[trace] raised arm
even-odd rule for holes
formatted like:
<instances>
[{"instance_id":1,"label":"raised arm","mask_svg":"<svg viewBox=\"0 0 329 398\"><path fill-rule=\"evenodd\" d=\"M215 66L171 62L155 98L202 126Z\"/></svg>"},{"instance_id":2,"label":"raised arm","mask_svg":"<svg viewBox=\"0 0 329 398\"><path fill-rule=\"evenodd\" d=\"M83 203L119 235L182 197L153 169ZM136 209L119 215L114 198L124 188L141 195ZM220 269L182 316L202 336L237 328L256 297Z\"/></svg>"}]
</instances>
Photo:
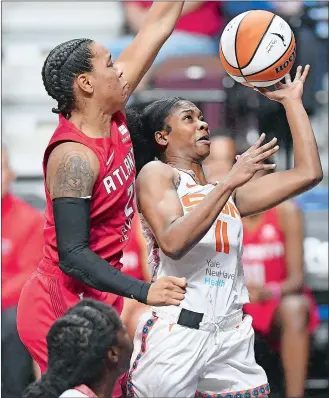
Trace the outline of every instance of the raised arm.
<instances>
[{"instance_id":1,"label":"raised arm","mask_svg":"<svg viewBox=\"0 0 329 398\"><path fill-rule=\"evenodd\" d=\"M280 83L276 85L277 91L270 91L266 89L257 90L271 100L278 101L284 106L293 139L294 161L294 167L289 170L272 173L250 181L243 186L238 188L236 192L236 204L240 212L241 216L246 216L264 211L273 207L290 198L310 189L316 185L322 180L323 175L318 150L311 124L302 102L303 86L309 70L309 65L307 65L302 74L302 67L298 67L295 79L291 82L289 74L286 78L286 84Z\"/></svg>"},{"instance_id":2,"label":"raised arm","mask_svg":"<svg viewBox=\"0 0 329 398\"><path fill-rule=\"evenodd\" d=\"M135 89L145 74L151 66L159 51L174 29L176 23L180 16L185 1L173 1L161 2L155 1L150 9L143 25L140 29L137 35L130 45L124 50L116 61L122 69L124 78L129 84L129 97Z\"/></svg>"},{"instance_id":3,"label":"raised arm","mask_svg":"<svg viewBox=\"0 0 329 398\"><path fill-rule=\"evenodd\" d=\"M247 152L240 157L225 180L217 185L192 211L185 215L176 190L177 176L174 170L169 166L160 162L151 162L144 167L138 176L136 190L139 207L151 228L160 247L167 256L174 259L179 259L198 243L210 228L225 205L235 188L243 184L251 178L257 170L270 170L272 165L263 164L262 160L269 157L277 151L277 147L272 148L276 141L260 146L265 137L261 137Z\"/></svg>"},{"instance_id":4,"label":"raised arm","mask_svg":"<svg viewBox=\"0 0 329 398\"><path fill-rule=\"evenodd\" d=\"M96 155L88 148L81 144L67 142L60 145L54 149L49 158L47 165L47 187L53 200L53 210L59 259L59 266L63 272L97 290L135 299L138 301L152 305L178 305L184 297L185 281L181 279L172 277L160 278L152 286L148 283L140 281L122 273L95 253L89 248L90 228L90 215L91 201L94 185L99 173L99 164Z\"/></svg>"}]
</instances>

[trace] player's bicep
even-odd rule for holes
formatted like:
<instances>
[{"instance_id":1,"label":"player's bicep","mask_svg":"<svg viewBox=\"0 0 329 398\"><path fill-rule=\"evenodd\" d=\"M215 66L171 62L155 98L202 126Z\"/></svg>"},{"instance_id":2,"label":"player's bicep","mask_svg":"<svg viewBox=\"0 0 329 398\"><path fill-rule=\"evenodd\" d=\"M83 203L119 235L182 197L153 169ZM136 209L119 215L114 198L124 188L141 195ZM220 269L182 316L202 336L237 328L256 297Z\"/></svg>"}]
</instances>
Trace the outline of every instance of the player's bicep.
<instances>
[{"instance_id":1,"label":"player's bicep","mask_svg":"<svg viewBox=\"0 0 329 398\"><path fill-rule=\"evenodd\" d=\"M54 149L49 158L47 165L47 187L50 193L52 199L63 197L68 197L79 198L91 196L94 184L98 176L99 170L99 163L95 154L84 145L76 143L64 143Z\"/></svg>"},{"instance_id":2,"label":"player's bicep","mask_svg":"<svg viewBox=\"0 0 329 398\"><path fill-rule=\"evenodd\" d=\"M145 173L138 178L137 185L137 194L139 206L142 212L144 217L152 230L159 243L161 242L161 238L166 232L173 222L183 216L183 210L176 190L173 172L166 172L166 170L162 173L158 173L156 176L153 172Z\"/></svg>"}]
</instances>

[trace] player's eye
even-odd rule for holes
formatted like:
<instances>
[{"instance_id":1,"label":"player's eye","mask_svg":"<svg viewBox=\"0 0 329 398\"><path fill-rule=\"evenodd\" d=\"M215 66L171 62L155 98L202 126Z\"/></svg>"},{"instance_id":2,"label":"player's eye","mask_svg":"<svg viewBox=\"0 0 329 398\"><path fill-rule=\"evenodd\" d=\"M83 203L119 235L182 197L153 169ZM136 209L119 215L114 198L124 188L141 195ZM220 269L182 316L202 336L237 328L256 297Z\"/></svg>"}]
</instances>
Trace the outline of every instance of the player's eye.
<instances>
[{"instance_id":1,"label":"player's eye","mask_svg":"<svg viewBox=\"0 0 329 398\"><path fill-rule=\"evenodd\" d=\"M184 116L183 120L193 120L191 115L187 115L185 116Z\"/></svg>"}]
</instances>

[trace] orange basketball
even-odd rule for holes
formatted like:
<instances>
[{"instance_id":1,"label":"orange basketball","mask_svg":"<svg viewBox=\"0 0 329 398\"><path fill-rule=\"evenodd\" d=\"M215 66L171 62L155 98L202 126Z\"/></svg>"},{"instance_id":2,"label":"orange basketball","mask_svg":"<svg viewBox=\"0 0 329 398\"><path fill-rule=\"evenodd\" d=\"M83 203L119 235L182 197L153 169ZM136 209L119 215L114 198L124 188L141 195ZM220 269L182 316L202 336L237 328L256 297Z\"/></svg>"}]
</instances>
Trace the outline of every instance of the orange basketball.
<instances>
[{"instance_id":1,"label":"orange basketball","mask_svg":"<svg viewBox=\"0 0 329 398\"><path fill-rule=\"evenodd\" d=\"M288 23L279 16L267 11L261 10L254 10L245 12L237 16L228 23L223 32L220 43L220 59L225 70L232 78L238 82L249 86L262 87L268 87L280 81L290 70L294 63L296 55L296 44L294 35Z\"/></svg>"}]
</instances>

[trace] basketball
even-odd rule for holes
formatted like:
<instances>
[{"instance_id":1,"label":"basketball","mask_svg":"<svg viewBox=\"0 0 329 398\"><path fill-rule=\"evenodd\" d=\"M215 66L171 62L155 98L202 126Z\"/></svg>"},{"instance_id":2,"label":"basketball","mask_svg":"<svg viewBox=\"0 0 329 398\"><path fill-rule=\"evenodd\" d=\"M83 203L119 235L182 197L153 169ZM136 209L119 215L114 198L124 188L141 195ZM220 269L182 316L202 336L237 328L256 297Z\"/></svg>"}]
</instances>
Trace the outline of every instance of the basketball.
<instances>
[{"instance_id":1,"label":"basketball","mask_svg":"<svg viewBox=\"0 0 329 398\"><path fill-rule=\"evenodd\" d=\"M280 81L290 70L294 63L296 55L296 44L294 35L288 23L279 16L267 11L261 10L251 10L243 13L237 16L230 21L225 28L221 37L220 46L220 59L223 66L226 71L234 80L247 86L264 87L270 86Z\"/></svg>"}]
</instances>

